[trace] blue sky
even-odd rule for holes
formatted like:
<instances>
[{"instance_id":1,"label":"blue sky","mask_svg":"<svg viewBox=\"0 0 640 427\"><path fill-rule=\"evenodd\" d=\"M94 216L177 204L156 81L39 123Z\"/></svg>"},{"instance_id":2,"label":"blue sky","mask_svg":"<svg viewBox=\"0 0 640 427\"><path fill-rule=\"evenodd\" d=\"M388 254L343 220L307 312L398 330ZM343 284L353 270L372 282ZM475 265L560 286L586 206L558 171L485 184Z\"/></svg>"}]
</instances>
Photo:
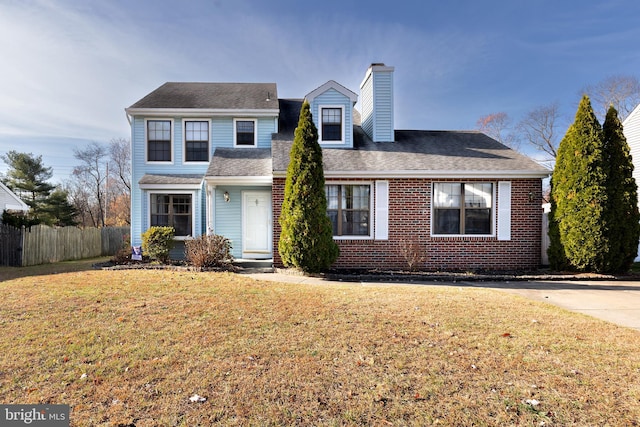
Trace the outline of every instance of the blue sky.
<instances>
[{"instance_id":1,"label":"blue sky","mask_svg":"<svg viewBox=\"0 0 640 427\"><path fill-rule=\"evenodd\" d=\"M129 128L124 109L166 81L276 82L280 97L300 98L331 79L356 92L369 64L380 61L395 68L395 125L397 129L474 129L479 117L504 110L516 121L533 108L557 101L570 124L583 88L614 74L640 76L640 2L634 1L467 1L337 1L309 2L297 0L135 0L0 0L0 155L10 150L42 155L45 165L53 167L56 183L68 178L75 162L72 149L94 141L104 144L113 138L129 138ZM7 169L0 161L0 173Z\"/></svg>"}]
</instances>

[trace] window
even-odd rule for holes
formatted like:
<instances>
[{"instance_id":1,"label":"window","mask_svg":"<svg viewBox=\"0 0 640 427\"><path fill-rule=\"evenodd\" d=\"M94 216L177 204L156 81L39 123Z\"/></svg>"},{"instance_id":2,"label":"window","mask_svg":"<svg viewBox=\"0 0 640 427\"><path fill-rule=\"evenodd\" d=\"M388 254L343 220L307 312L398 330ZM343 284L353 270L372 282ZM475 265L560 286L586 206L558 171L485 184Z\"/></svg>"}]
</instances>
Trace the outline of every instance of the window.
<instances>
[{"instance_id":1,"label":"window","mask_svg":"<svg viewBox=\"0 0 640 427\"><path fill-rule=\"evenodd\" d=\"M235 130L236 146L256 146L255 122L254 120L235 120Z\"/></svg>"},{"instance_id":2,"label":"window","mask_svg":"<svg viewBox=\"0 0 640 427\"><path fill-rule=\"evenodd\" d=\"M322 120L321 127L321 139L323 142L330 141L342 141L342 108L322 108L321 111Z\"/></svg>"},{"instance_id":3,"label":"window","mask_svg":"<svg viewBox=\"0 0 640 427\"><path fill-rule=\"evenodd\" d=\"M209 160L209 122L205 121L184 121L185 135L185 162L205 162Z\"/></svg>"},{"instance_id":4,"label":"window","mask_svg":"<svg viewBox=\"0 0 640 427\"><path fill-rule=\"evenodd\" d=\"M327 213L332 223L334 236L370 236L370 185L325 185L325 191L327 202Z\"/></svg>"},{"instance_id":5,"label":"window","mask_svg":"<svg viewBox=\"0 0 640 427\"><path fill-rule=\"evenodd\" d=\"M492 215L493 183L433 183L433 234L474 235L486 235L492 233L491 219Z\"/></svg>"},{"instance_id":6,"label":"window","mask_svg":"<svg viewBox=\"0 0 640 427\"><path fill-rule=\"evenodd\" d=\"M149 120L147 123L147 145L148 149L147 156L147 161L154 161L171 162L171 121L167 120Z\"/></svg>"},{"instance_id":7,"label":"window","mask_svg":"<svg viewBox=\"0 0 640 427\"><path fill-rule=\"evenodd\" d=\"M175 236L188 236L192 235L192 196L189 194L151 194L150 205L151 203L151 217L150 226L172 226L175 230Z\"/></svg>"}]
</instances>

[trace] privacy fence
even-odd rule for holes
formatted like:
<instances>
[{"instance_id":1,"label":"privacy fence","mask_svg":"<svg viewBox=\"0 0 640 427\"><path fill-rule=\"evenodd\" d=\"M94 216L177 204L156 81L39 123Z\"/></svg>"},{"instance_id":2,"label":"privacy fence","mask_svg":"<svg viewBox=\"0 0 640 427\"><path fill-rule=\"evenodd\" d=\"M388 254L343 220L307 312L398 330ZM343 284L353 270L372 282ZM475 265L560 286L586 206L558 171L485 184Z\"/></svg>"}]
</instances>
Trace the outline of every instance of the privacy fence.
<instances>
[{"instance_id":1,"label":"privacy fence","mask_svg":"<svg viewBox=\"0 0 640 427\"><path fill-rule=\"evenodd\" d=\"M0 224L0 266L27 266L55 262L113 255L127 243L125 240L130 233L130 227L81 228L73 227L52 227L41 225L18 229L7 225Z\"/></svg>"}]
</instances>

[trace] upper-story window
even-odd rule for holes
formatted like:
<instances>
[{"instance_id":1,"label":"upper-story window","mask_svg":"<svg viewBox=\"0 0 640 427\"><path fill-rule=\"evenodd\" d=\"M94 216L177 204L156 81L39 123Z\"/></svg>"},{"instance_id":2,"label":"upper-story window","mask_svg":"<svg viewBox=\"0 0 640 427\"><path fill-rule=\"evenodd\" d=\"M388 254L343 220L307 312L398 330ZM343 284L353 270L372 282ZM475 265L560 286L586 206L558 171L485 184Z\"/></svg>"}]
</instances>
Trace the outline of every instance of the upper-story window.
<instances>
[{"instance_id":1,"label":"upper-story window","mask_svg":"<svg viewBox=\"0 0 640 427\"><path fill-rule=\"evenodd\" d=\"M254 147L257 145L256 124L256 120L244 119L234 119L235 133L235 146L246 147Z\"/></svg>"},{"instance_id":2,"label":"upper-story window","mask_svg":"<svg viewBox=\"0 0 640 427\"><path fill-rule=\"evenodd\" d=\"M326 108L321 108L321 132L320 142L343 142L343 109L339 107L328 107Z\"/></svg>"},{"instance_id":3,"label":"upper-story window","mask_svg":"<svg viewBox=\"0 0 640 427\"><path fill-rule=\"evenodd\" d=\"M433 234L454 235L487 235L492 233L492 215L493 183L433 183Z\"/></svg>"},{"instance_id":4,"label":"upper-story window","mask_svg":"<svg viewBox=\"0 0 640 427\"><path fill-rule=\"evenodd\" d=\"M207 162L209 159L209 121L184 121L185 143L185 162Z\"/></svg>"},{"instance_id":5,"label":"upper-story window","mask_svg":"<svg viewBox=\"0 0 640 427\"><path fill-rule=\"evenodd\" d=\"M171 120L147 120L147 160L155 162L172 162L171 137Z\"/></svg>"}]
</instances>

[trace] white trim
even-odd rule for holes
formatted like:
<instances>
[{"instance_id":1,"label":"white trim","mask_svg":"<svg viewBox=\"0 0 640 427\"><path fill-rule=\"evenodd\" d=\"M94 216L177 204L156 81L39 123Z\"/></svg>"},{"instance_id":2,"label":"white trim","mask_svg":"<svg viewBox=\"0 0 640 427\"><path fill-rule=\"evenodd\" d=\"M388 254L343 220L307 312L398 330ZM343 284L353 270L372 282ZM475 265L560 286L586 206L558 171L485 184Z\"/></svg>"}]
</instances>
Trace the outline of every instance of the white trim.
<instances>
[{"instance_id":1,"label":"white trim","mask_svg":"<svg viewBox=\"0 0 640 427\"><path fill-rule=\"evenodd\" d=\"M224 177L210 176L209 177L205 176L205 181L210 185L272 185L273 181L273 176L228 176Z\"/></svg>"},{"instance_id":2,"label":"white trim","mask_svg":"<svg viewBox=\"0 0 640 427\"><path fill-rule=\"evenodd\" d=\"M238 117L233 119L233 148L258 148L258 123L257 119L253 118L244 118ZM254 123L254 141L253 145L237 145L237 121L250 121Z\"/></svg>"},{"instance_id":3,"label":"white trim","mask_svg":"<svg viewBox=\"0 0 640 427\"><path fill-rule=\"evenodd\" d=\"M152 165L173 165L175 160L174 145L174 138L175 126L173 118L159 117L148 117L144 119L144 143L145 163ZM148 157L148 121L170 121L170 149L171 161L150 161Z\"/></svg>"},{"instance_id":4,"label":"white trim","mask_svg":"<svg viewBox=\"0 0 640 427\"><path fill-rule=\"evenodd\" d=\"M379 180L375 182L375 192L374 196L375 200L375 211L374 216L375 220L374 231L374 238L377 240L388 240L389 236L389 181Z\"/></svg>"},{"instance_id":5,"label":"white trim","mask_svg":"<svg viewBox=\"0 0 640 427\"><path fill-rule=\"evenodd\" d=\"M273 257L273 216L272 195L272 191L250 190L241 190L241 206L242 240L242 256L245 260L249 258L256 259L268 259ZM252 194L257 194L261 196L266 196L267 200L267 206L269 210L267 241L267 251L247 251L245 247L247 236L247 219L245 198Z\"/></svg>"},{"instance_id":6,"label":"white trim","mask_svg":"<svg viewBox=\"0 0 640 427\"><path fill-rule=\"evenodd\" d=\"M193 234L196 227L195 207L196 193L195 191L185 191L175 190L170 193L166 192L154 191L146 191L147 197L147 229L152 226L151 223L151 203L150 199L152 194L160 194L191 195L191 208L192 212L191 227L191 235L187 236L175 236L173 240L186 240L192 237L197 237Z\"/></svg>"},{"instance_id":7,"label":"white trim","mask_svg":"<svg viewBox=\"0 0 640 427\"><path fill-rule=\"evenodd\" d=\"M325 171L324 175L326 179L337 178L345 178L352 177L373 179L410 178L445 179L451 178L458 179L469 179L473 178L488 179L502 178L507 179L530 178L546 178L550 176L551 172L519 170L491 171L457 171L453 170L433 171L400 170L380 171ZM286 171L274 171L273 176L277 178L286 177Z\"/></svg>"},{"instance_id":8,"label":"white trim","mask_svg":"<svg viewBox=\"0 0 640 427\"><path fill-rule=\"evenodd\" d=\"M179 116L198 117L211 117L216 116L220 117L225 116L242 116L265 117L277 117L279 114L279 109L199 109L183 108L179 109L171 108L126 108L126 113L132 116L150 116L166 118Z\"/></svg>"},{"instance_id":9,"label":"white trim","mask_svg":"<svg viewBox=\"0 0 640 427\"><path fill-rule=\"evenodd\" d=\"M446 181L433 181L431 184L431 195L430 218L430 236L437 238L466 238L464 239L472 238L488 238L496 237L496 206L497 182L489 180L485 181L476 181L470 182L461 180L456 182ZM491 225L491 234L466 234L462 233L458 234L435 234L434 231L434 187L436 183L459 184L492 184L491 213L490 223Z\"/></svg>"},{"instance_id":10,"label":"white trim","mask_svg":"<svg viewBox=\"0 0 640 427\"><path fill-rule=\"evenodd\" d=\"M182 165L208 165L211 155L212 140L211 136L212 132L211 126L212 126L211 119L193 118L182 118ZM186 161L186 122L208 122L208 132L207 161Z\"/></svg>"},{"instance_id":11,"label":"white trim","mask_svg":"<svg viewBox=\"0 0 640 427\"><path fill-rule=\"evenodd\" d=\"M324 84L314 90L304 97L310 102L308 103L312 103L314 99L331 89L335 90L346 97L354 104L358 101L358 95L340 84L333 80L330 80Z\"/></svg>"},{"instance_id":12,"label":"white trim","mask_svg":"<svg viewBox=\"0 0 640 427\"><path fill-rule=\"evenodd\" d=\"M330 104L319 104L318 107L318 125L318 141L321 146L326 145L342 145L346 144L345 130L346 126L346 118L345 109L344 105ZM324 141L322 138L322 109L341 109L341 140Z\"/></svg>"},{"instance_id":13,"label":"white trim","mask_svg":"<svg viewBox=\"0 0 640 427\"><path fill-rule=\"evenodd\" d=\"M28 205L23 201L11 190L5 185L1 182L0 183L0 189L4 190L13 200L19 204L17 205L6 205L5 209L16 210L22 210L27 211L30 209Z\"/></svg>"},{"instance_id":14,"label":"white trim","mask_svg":"<svg viewBox=\"0 0 640 427\"><path fill-rule=\"evenodd\" d=\"M345 185L366 185L370 187L369 198L369 235L333 235L333 240L374 240L374 196L375 186L373 182L369 181L325 181L325 186L336 185L344 186Z\"/></svg>"},{"instance_id":15,"label":"white trim","mask_svg":"<svg viewBox=\"0 0 640 427\"><path fill-rule=\"evenodd\" d=\"M167 184L139 184L139 188L143 190L169 190L173 191L188 190L200 190L202 186L202 182L196 184L179 184L175 183Z\"/></svg>"},{"instance_id":16,"label":"white trim","mask_svg":"<svg viewBox=\"0 0 640 427\"><path fill-rule=\"evenodd\" d=\"M497 219L496 232L498 240L511 240L511 181L498 181L498 191L497 198L498 202L497 211Z\"/></svg>"}]
</instances>

